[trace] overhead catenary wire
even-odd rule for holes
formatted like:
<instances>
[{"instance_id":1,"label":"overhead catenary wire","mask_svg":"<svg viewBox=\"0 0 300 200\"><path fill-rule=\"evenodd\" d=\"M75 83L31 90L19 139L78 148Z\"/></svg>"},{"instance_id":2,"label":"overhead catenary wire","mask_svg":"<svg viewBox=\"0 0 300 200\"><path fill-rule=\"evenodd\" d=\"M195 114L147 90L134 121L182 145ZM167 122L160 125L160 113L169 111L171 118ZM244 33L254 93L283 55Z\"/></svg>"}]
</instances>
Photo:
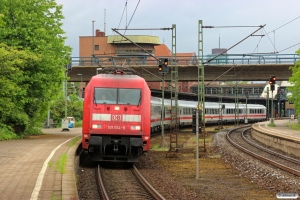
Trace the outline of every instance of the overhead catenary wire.
<instances>
[{"instance_id":1,"label":"overhead catenary wire","mask_svg":"<svg viewBox=\"0 0 300 200\"><path fill-rule=\"evenodd\" d=\"M280 51L277 50L275 46L275 31L283 27L296 20L300 18L300 16L297 17L284 24L273 30L269 32L267 32L264 30L266 33L266 34L271 42L274 48L274 53L278 53L284 51L297 45L298 44L296 44L285 49ZM274 33L274 45L273 43L269 37L268 35L271 33Z\"/></svg>"},{"instance_id":2,"label":"overhead catenary wire","mask_svg":"<svg viewBox=\"0 0 300 200\"><path fill-rule=\"evenodd\" d=\"M255 27L259 27L259 28L243 39L234 45L230 47L230 48L226 50L214 57L210 59L203 63L201 64L205 64L210 62L218 57L222 55L239 44L248 38L261 29L266 25L259 25L261 26L257 26Z\"/></svg>"},{"instance_id":3,"label":"overhead catenary wire","mask_svg":"<svg viewBox=\"0 0 300 200\"><path fill-rule=\"evenodd\" d=\"M261 27L259 26L202 26L202 28L234 28L249 27Z\"/></svg>"},{"instance_id":4,"label":"overhead catenary wire","mask_svg":"<svg viewBox=\"0 0 300 200\"><path fill-rule=\"evenodd\" d=\"M131 22L132 19L138 7L140 2L140 0L139 1L139 2L138 2L136 7L132 15L130 20L126 26L126 29L124 33L125 34L128 27Z\"/></svg>"},{"instance_id":5,"label":"overhead catenary wire","mask_svg":"<svg viewBox=\"0 0 300 200\"><path fill-rule=\"evenodd\" d=\"M300 43L298 43L296 44L291 46L278 52L279 53L286 50L291 48L300 44Z\"/></svg>"},{"instance_id":6,"label":"overhead catenary wire","mask_svg":"<svg viewBox=\"0 0 300 200\"><path fill-rule=\"evenodd\" d=\"M118 27L119 28L121 24L121 23L124 15L125 9L127 13L127 4L128 0L126 0L125 6L124 7L123 12L120 19ZM104 54L106 54L106 51L108 47L108 43L107 42L106 47L104 51ZM116 35L117 34L114 34L114 39ZM127 20L126 18L126 22L127 24ZM113 30L112 33L114 33Z\"/></svg>"},{"instance_id":7,"label":"overhead catenary wire","mask_svg":"<svg viewBox=\"0 0 300 200\"><path fill-rule=\"evenodd\" d=\"M300 16L299 16L294 19L290 21L275 29L265 34L268 34L281 28L294 21L298 19L299 17L300 19Z\"/></svg>"}]
</instances>

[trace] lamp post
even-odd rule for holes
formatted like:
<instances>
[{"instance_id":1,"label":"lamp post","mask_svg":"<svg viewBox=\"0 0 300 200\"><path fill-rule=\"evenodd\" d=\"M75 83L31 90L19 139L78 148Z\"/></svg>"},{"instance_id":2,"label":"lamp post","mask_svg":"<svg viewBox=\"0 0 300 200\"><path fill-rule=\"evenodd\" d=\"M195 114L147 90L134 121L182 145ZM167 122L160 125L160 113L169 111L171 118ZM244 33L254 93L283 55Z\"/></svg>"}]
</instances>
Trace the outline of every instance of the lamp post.
<instances>
[{"instance_id":1,"label":"lamp post","mask_svg":"<svg viewBox=\"0 0 300 200\"><path fill-rule=\"evenodd\" d=\"M94 19L92 22L92 67L94 63L94 22L96 22Z\"/></svg>"},{"instance_id":2,"label":"lamp post","mask_svg":"<svg viewBox=\"0 0 300 200\"><path fill-rule=\"evenodd\" d=\"M78 74L76 75L80 76L80 90L82 94L82 74Z\"/></svg>"}]
</instances>

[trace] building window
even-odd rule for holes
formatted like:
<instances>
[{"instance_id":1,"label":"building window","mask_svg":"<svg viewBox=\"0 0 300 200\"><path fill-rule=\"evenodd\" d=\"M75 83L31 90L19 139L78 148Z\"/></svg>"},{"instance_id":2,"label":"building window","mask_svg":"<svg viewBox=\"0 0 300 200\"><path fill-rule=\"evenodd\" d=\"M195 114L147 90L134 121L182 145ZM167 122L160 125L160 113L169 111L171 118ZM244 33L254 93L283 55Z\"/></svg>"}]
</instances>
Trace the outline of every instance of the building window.
<instances>
[{"instance_id":1,"label":"building window","mask_svg":"<svg viewBox=\"0 0 300 200\"><path fill-rule=\"evenodd\" d=\"M99 45L95 45L95 50L99 50Z\"/></svg>"}]
</instances>

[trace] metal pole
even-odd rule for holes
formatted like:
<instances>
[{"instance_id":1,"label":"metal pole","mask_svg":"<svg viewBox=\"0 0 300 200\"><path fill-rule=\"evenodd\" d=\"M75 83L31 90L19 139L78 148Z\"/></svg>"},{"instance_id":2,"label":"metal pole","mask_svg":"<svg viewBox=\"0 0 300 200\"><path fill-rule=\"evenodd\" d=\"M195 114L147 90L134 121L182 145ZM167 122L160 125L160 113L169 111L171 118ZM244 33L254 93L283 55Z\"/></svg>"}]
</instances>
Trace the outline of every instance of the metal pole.
<instances>
[{"instance_id":1,"label":"metal pole","mask_svg":"<svg viewBox=\"0 0 300 200\"><path fill-rule=\"evenodd\" d=\"M197 108L196 111L196 179L199 179L199 108Z\"/></svg>"},{"instance_id":2,"label":"metal pole","mask_svg":"<svg viewBox=\"0 0 300 200\"><path fill-rule=\"evenodd\" d=\"M92 23L92 67L94 64L94 24L95 20L93 20Z\"/></svg>"},{"instance_id":3,"label":"metal pole","mask_svg":"<svg viewBox=\"0 0 300 200\"><path fill-rule=\"evenodd\" d=\"M65 119L67 119L67 80L66 76L68 75L65 75L64 88L65 103Z\"/></svg>"},{"instance_id":4,"label":"metal pole","mask_svg":"<svg viewBox=\"0 0 300 200\"><path fill-rule=\"evenodd\" d=\"M79 90L80 88L81 95L82 97L82 91L83 93L82 87L83 89L82 84L82 74L76 74L81 77L80 81L81 79L80 84Z\"/></svg>"},{"instance_id":5,"label":"metal pole","mask_svg":"<svg viewBox=\"0 0 300 200\"><path fill-rule=\"evenodd\" d=\"M161 115L161 128L162 138L161 147L163 147L164 149L165 145L164 130L164 124L165 114L164 109L165 111L164 106L164 84L165 86L164 77L164 73L163 75L162 86L161 90L162 88L162 100Z\"/></svg>"},{"instance_id":6,"label":"metal pole","mask_svg":"<svg viewBox=\"0 0 300 200\"><path fill-rule=\"evenodd\" d=\"M246 97L246 113L245 111L246 115L245 124L249 123L248 122L248 116L247 103L248 98L249 94L248 91L245 93Z\"/></svg>"},{"instance_id":7,"label":"metal pole","mask_svg":"<svg viewBox=\"0 0 300 200\"><path fill-rule=\"evenodd\" d=\"M272 91L272 95L271 99L272 97L271 104L271 124L274 124L273 113L273 89Z\"/></svg>"},{"instance_id":8,"label":"metal pole","mask_svg":"<svg viewBox=\"0 0 300 200\"><path fill-rule=\"evenodd\" d=\"M269 109L270 111L269 104L269 87L267 87L267 100L266 104L267 110L267 119L268 121L270 117L270 113Z\"/></svg>"}]
</instances>

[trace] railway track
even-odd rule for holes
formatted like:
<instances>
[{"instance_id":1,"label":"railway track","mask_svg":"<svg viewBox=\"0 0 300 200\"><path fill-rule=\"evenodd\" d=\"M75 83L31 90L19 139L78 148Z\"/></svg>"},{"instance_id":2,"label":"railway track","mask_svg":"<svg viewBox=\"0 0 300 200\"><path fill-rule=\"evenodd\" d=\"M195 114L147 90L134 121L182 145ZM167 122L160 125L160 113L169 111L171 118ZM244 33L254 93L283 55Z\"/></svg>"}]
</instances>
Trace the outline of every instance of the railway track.
<instances>
[{"instance_id":1,"label":"railway track","mask_svg":"<svg viewBox=\"0 0 300 200\"><path fill-rule=\"evenodd\" d=\"M145 179L139 172L135 166L133 165L130 167L118 169L114 168L108 168L102 167L98 165L96 170L96 176L98 188L101 197L106 200L109 199L166 199L160 195Z\"/></svg>"},{"instance_id":2,"label":"railway track","mask_svg":"<svg viewBox=\"0 0 300 200\"><path fill-rule=\"evenodd\" d=\"M300 160L285 155L272 150L266 147L260 145L250 139L250 133L251 127L247 126L245 127L240 127L232 130L227 133L226 137L229 142L234 146L244 152L256 158L265 162L281 169L297 176L300 176Z\"/></svg>"}]
</instances>

